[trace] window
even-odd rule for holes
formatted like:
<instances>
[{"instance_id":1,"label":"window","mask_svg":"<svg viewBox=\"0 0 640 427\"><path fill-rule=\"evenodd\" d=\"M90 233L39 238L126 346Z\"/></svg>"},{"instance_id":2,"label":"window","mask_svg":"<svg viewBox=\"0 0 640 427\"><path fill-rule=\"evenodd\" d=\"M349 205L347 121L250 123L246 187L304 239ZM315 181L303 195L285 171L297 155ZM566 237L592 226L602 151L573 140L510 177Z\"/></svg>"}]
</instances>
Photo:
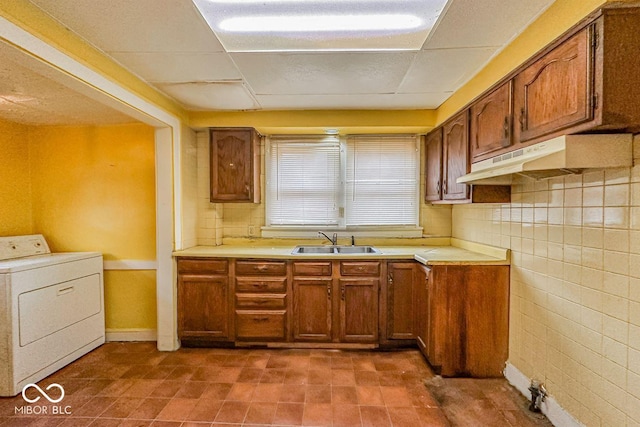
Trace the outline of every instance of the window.
<instances>
[{"instance_id":1,"label":"window","mask_svg":"<svg viewBox=\"0 0 640 427\"><path fill-rule=\"evenodd\" d=\"M337 136L273 136L269 138L266 153L266 227L279 228L346 229L350 230L371 228L408 227L416 229L418 224L419 186L418 182L419 172L418 140L417 136L395 135L391 136L359 135L340 140Z\"/></svg>"}]
</instances>

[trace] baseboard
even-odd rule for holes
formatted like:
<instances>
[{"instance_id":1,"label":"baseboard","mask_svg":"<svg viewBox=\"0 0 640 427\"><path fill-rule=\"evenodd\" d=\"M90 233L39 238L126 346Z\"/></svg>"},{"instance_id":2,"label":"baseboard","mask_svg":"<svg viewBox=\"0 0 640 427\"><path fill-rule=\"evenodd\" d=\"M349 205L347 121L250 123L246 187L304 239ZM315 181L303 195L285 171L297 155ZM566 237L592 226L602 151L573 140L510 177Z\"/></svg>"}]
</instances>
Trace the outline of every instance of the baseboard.
<instances>
[{"instance_id":1,"label":"baseboard","mask_svg":"<svg viewBox=\"0 0 640 427\"><path fill-rule=\"evenodd\" d=\"M553 425L557 427L584 427L584 425L578 421L569 413L551 396L547 396L541 406L541 410ZM507 380L512 385L525 396L530 400L531 394L528 389L532 380L525 375L510 363L507 363L504 373Z\"/></svg>"},{"instance_id":2,"label":"baseboard","mask_svg":"<svg viewBox=\"0 0 640 427\"><path fill-rule=\"evenodd\" d=\"M106 342L131 341L157 341L157 331L154 329L106 329Z\"/></svg>"}]
</instances>

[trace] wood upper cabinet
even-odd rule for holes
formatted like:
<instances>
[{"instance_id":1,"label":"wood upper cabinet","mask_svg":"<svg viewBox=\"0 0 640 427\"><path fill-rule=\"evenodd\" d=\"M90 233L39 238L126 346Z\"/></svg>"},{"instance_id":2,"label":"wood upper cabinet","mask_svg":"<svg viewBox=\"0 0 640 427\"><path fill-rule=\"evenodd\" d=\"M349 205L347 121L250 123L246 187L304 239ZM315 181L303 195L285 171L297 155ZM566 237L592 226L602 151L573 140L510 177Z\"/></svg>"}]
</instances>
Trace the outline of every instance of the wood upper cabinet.
<instances>
[{"instance_id":1,"label":"wood upper cabinet","mask_svg":"<svg viewBox=\"0 0 640 427\"><path fill-rule=\"evenodd\" d=\"M480 161L493 156L496 152L504 149L512 144L512 81L509 80L473 104L470 108L470 147L472 162Z\"/></svg>"},{"instance_id":2,"label":"wood upper cabinet","mask_svg":"<svg viewBox=\"0 0 640 427\"><path fill-rule=\"evenodd\" d=\"M198 341L233 341L232 295L227 274L227 260L179 259L178 264L178 283L177 287L178 305L178 335L180 339Z\"/></svg>"},{"instance_id":3,"label":"wood upper cabinet","mask_svg":"<svg viewBox=\"0 0 640 427\"><path fill-rule=\"evenodd\" d=\"M386 300L386 339L391 340L412 340L416 338L416 327L415 323L416 315L416 282L414 276L416 262L409 262L399 261L397 262L388 262L387 267Z\"/></svg>"},{"instance_id":4,"label":"wood upper cabinet","mask_svg":"<svg viewBox=\"0 0 640 427\"><path fill-rule=\"evenodd\" d=\"M515 82L516 137L519 142L526 142L553 132L571 127L592 120L594 111L593 54L594 26L588 26L571 37L516 75Z\"/></svg>"},{"instance_id":5,"label":"wood upper cabinet","mask_svg":"<svg viewBox=\"0 0 640 427\"><path fill-rule=\"evenodd\" d=\"M463 200L469 198L469 187L465 184L457 184L456 179L468 173L469 169L469 141L468 110L465 110L446 122L442 127L443 163L443 169L442 196L443 200Z\"/></svg>"},{"instance_id":6,"label":"wood upper cabinet","mask_svg":"<svg viewBox=\"0 0 640 427\"><path fill-rule=\"evenodd\" d=\"M260 203L260 136L254 128L211 128L210 133L210 202L247 202Z\"/></svg>"},{"instance_id":7,"label":"wood upper cabinet","mask_svg":"<svg viewBox=\"0 0 640 427\"><path fill-rule=\"evenodd\" d=\"M425 190L425 201L428 202L438 201L442 199L442 128L437 128L425 136L425 163L426 167L425 176L426 181Z\"/></svg>"}]
</instances>

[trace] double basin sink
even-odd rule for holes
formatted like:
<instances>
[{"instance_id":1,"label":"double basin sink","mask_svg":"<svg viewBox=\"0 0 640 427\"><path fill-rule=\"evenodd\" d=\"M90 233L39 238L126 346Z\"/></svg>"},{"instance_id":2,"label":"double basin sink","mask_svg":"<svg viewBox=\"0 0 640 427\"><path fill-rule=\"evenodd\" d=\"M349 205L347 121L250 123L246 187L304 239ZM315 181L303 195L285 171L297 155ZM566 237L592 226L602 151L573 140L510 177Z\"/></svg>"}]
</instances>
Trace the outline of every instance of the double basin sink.
<instances>
[{"instance_id":1,"label":"double basin sink","mask_svg":"<svg viewBox=\"0 0 640 427\"><path fill-rule=\"evenodd\" d=\"M303 246L296 246L292 252L293 255L300 254L379 254L382 252L373 246L361 245L348 246L330 245L311 245L307 246L301 245Z\"/></svg>"}]
</instances>

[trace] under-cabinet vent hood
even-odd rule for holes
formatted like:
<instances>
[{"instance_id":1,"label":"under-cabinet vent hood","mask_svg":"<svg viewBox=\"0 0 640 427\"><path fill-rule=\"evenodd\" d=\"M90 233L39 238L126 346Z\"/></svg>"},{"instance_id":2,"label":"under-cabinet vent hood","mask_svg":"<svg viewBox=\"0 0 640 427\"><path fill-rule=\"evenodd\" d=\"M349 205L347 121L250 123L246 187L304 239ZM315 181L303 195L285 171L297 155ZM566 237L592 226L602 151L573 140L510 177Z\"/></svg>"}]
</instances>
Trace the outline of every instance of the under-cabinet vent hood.
<instances>
[{"instance_id":1,"label":"under-cabinet vent hood","mask_svg":"<svg viewBox=\"0 0 640 427\"><path fill-rule=\"evenodd\" d=\"M513 175L523 175L536 179L542 179L572 173L581 173L583 169L595 168L627 167L632 166L633 157L632 150L633 134L586 134L584 135L565 135L472 164L470 173L457 179L458 183L482 185L511 185Z\"/></svg>"}]
</instances>

